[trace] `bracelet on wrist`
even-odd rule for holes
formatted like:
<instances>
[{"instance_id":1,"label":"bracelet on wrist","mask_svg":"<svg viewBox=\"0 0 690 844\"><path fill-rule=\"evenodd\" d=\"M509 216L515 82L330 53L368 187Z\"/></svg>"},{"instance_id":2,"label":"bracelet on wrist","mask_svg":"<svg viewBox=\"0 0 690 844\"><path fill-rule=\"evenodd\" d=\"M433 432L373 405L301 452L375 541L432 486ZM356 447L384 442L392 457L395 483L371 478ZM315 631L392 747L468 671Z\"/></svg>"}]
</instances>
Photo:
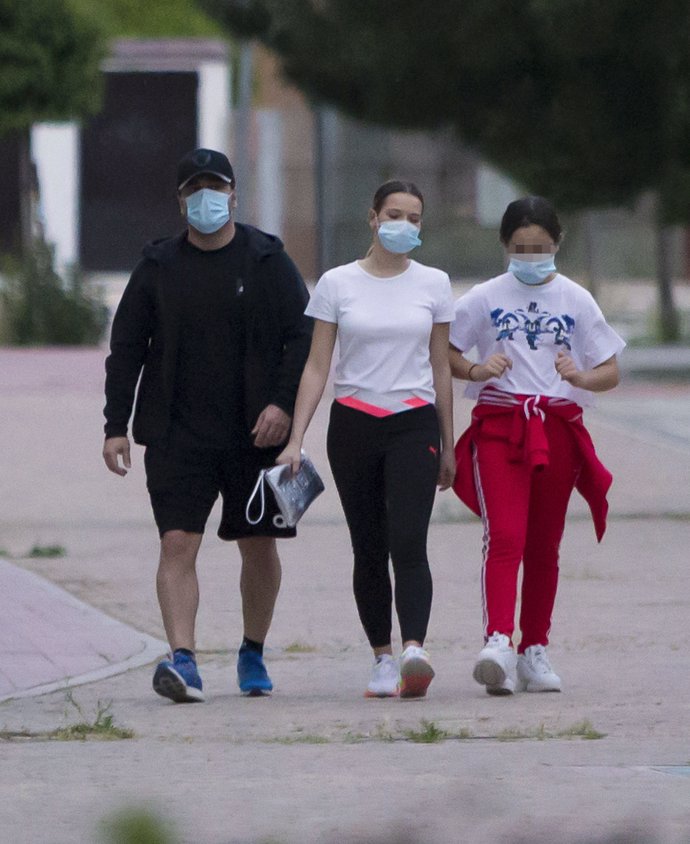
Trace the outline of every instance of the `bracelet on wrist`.
<instances>
[{"instance_id":1,"label":"bracelet on wrist","mask_svg":"<svg viewBox=\"0 0 690 844\"><path fill-rule=\"evenodd\" d=\"M472 373L473 369L479 365L477 363L473 363L470 367L467 374L468 380L469 381L473 382Z\"/></svg>"}]
</instances>

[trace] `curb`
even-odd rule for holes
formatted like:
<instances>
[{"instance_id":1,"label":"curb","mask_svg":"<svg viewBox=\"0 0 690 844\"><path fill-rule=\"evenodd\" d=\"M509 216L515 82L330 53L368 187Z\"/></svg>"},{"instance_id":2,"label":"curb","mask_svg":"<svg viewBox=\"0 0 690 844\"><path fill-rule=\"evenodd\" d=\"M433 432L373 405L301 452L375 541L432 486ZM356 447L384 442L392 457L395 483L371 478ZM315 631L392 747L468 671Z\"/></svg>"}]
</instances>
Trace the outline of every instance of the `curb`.
<instances>
[{"instance_id":1,"label":"curb","mask_svg":"<svg viewBox=\"0 0 690 844\"><path fill-rule=\"evenodd\" d=\"M60 634L70 636L73 628L79 633L88 632L95 668L23 687L10 682L15 688L8 691L0 687L0 703L13 699L41 695L106 678L150 663L168 652L168 644L139 631L85 603L60 587L40 576L0 558L0 579L4 584L3 594L0 598L0 629L8 617L16 641L22 641L21 652L16 655L18 661L27 656L39 656L48 665L60 666L58 648L54 642L43 639L38 646L36 639L36 629L44 619L49 618L56 631L55 642L59 642ZM103 654L100 646L110 641L120 650L118 656L112 660ZM5 658L12 659L12 647L5 650ZM8 673L7 664L0 667L0 676Z\"/></svg>"}]
</instances>

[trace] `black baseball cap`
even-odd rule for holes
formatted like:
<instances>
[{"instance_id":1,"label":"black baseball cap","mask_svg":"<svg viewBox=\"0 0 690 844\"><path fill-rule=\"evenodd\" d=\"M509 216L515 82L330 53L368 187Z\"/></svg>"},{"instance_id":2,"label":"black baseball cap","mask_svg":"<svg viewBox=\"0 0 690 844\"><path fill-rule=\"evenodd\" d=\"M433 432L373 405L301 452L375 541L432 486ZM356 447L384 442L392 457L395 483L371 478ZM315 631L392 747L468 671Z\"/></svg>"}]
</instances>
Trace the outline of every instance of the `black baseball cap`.
<instances>
[{"instance_id":1,"label":"black baseball cap","mask_svg":"<svg viewBox=\"0 0 690 844\"><path fill-rule=\"evenodd\" d=\"M182 189L192 178L205 173L214 175L234 186L234 175L231 164L224 153L210 149L200 148L187 153L179 162L177 172L178 191Z\"/></svg>"}]
</instances>

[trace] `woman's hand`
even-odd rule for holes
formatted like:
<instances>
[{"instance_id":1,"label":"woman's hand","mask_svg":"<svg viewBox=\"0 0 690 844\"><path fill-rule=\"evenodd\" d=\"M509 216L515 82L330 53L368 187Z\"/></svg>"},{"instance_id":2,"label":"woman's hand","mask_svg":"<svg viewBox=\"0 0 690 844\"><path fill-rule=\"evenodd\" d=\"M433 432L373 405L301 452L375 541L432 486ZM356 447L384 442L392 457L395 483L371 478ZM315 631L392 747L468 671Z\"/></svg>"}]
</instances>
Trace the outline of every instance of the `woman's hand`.
<instances>
[{"instance_id":1,"label":"woman's hand","mask_svg":"<svg viewBox=\"0 0 690 844\"><path fill-rule=\"evenodd\" d=\"M577 367L572 358L562 350L558 352L555 362L555 366L556 370L562 379L567 382L576 387L583 386L580 382L582 373Z\"/></svg>"},{"instance_id":2,"label":"woman's hand","mask_svg":"<svg viewBox=\"0 0 690 844\"><path fill-rule=\"evenodd\" d=\"M451 487L455 478L456 468L456 462L454 450L453 448L442 450L437 481L439 490L444 491Z\"/></svg>"},{"instance_id":3,"label":"woman's hand","mask_svg":"<svg viewBox=\"0 0 690 844\"><path fill-rule=\"evenodd\" d=\"M276 464L281 465L290 465L292 473L296 474L299 470L301 463L301 446L295 443L289 442L285 449L280 453L276 459Z\"/></svg>"},{"instance_id":4,"label":"woman's hand","mask_svg":"<svg viewBox=\"0 0 690 844\"><path fill-rule=\"evenodd\" d=\"M616 356L613 356L590 370L579 370L571 357L565 351L559 351L555 363L556 370L562 379L573 386L593 392L602 392L614 388L619 382L619 371Z\"/></svg>"},{"instance_id":5,"label":"woman's hand","mask_svg":"<svg viewBox=\"0 0 690 844\"><path fill-rule=\"evenodd\" d=\"M468 379L475 382L483 382L493 378L500 378L506 370L512 368L512 360L505 355L498 353L492 355L483 363L474 364L471 368L471 379L468 373Z\"/></svg>"}]
</instances>

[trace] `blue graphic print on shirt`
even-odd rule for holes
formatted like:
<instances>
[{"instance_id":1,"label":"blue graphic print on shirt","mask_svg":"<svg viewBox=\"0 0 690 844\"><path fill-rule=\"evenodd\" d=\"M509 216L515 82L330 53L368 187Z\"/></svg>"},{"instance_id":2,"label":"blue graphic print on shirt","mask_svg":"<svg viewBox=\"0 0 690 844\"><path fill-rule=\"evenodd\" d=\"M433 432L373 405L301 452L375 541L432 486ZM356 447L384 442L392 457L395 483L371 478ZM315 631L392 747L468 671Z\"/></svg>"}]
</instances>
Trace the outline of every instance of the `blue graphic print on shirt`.
<instances>
[{"instance_id":1,"label":"blue graphic print on shirt","mask_svg":"<svg viewBox=\"0 0 690 844\"><path fill-rule=\"evenodd\" d=\"M575 326L575 320L567 314L556 316L546 311L540 310L537 302L530 302L526 312L522 307L508 312L501 308L494 309L490 314L493 325L499 329L496 340L516 340L515 333L519 332L523 333L531 350L537 350L539 343L543 341L546 335L552 336L554 345L562 346L571 351L570 339Z\"/></svg>"}]
</instances>

